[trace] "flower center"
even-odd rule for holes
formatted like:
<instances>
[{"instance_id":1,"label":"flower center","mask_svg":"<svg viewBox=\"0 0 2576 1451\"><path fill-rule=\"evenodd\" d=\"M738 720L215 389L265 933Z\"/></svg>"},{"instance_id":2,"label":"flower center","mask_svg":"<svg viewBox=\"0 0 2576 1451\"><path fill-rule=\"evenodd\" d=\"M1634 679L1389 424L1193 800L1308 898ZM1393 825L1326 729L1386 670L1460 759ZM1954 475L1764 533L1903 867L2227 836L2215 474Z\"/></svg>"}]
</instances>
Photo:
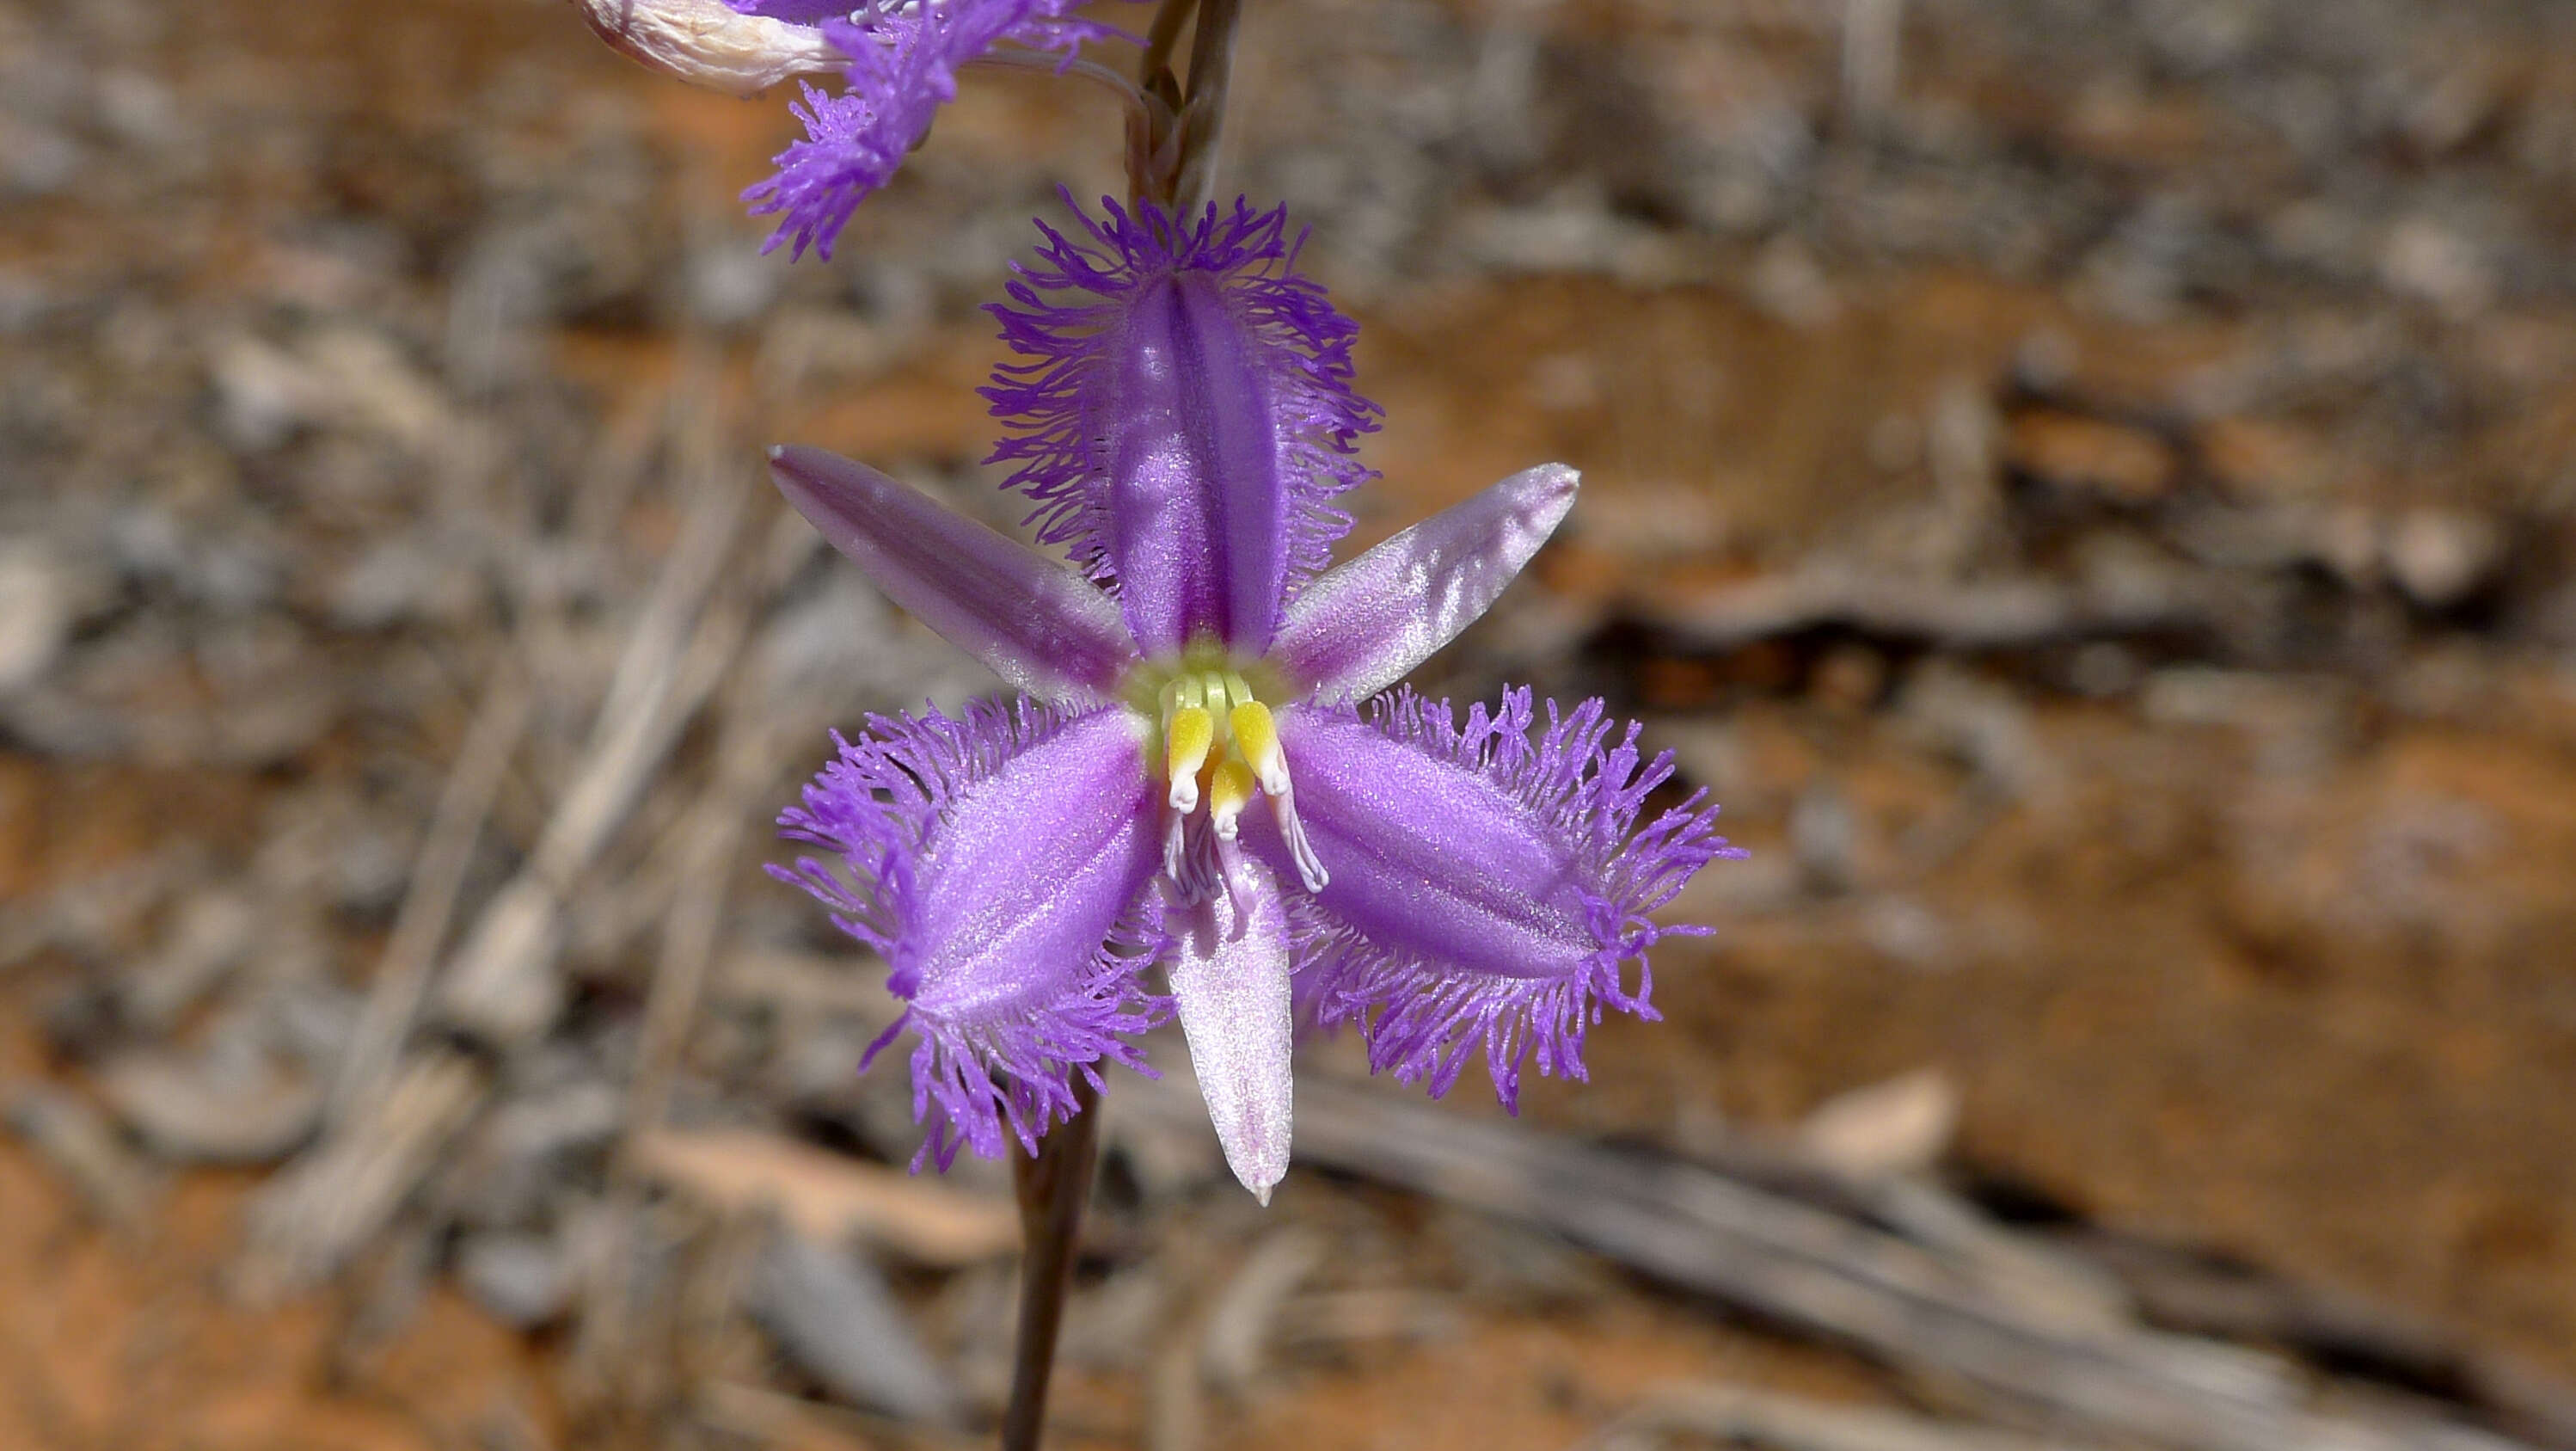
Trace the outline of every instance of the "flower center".
<instances>
[{"instance_id":1,"label":"flower center","mask_svg":"<svg viewBox=\"0 0 2576 1451\"><path fill-rule=\"evenodd\" d=\"M1237 669L1181 668L1162 685L1159 696L1166 801L1171 813L1166 833L1165 868L1192 898L1203 898L1218 881L1214 845L1206 836L1230 843L1237 838L1241 815L1257 793L1270 798L1281 833L1308 891L1321 891L1330 878L1314 854L1295 812L1292 781L1272 712Z\"/></svg>"}]
</instances>

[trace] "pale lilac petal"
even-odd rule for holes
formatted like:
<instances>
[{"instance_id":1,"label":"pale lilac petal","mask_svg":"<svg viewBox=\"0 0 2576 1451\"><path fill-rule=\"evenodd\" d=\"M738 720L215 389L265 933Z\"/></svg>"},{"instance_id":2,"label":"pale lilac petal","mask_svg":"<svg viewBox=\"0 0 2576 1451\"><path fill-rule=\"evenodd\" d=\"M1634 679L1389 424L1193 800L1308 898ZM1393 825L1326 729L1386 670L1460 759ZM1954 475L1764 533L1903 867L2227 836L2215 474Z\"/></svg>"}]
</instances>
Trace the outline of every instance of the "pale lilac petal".
<instances>
[{"instance_id":1,"label":"pale lilac petal","mask_svg":"<svg viewBox=\"0 0 2576 1451\"><path fill-rule=\"evenodd\" d=\"M1229 313L1214 277L1184 272L1141 283L1107 352L1105 388L1123 404L1106 443L1108 557L1131 628L1147 653L1175 652L1198 629L1254 650L1267 643L1284 588L1286 495L1266 378L1249 339Z\"/></svg>"},{"instance_id":2,"label":"pale lilac petal","mask_svg":"<svg viewBox=\"0 0 2576 1451\"><path fill-rule=\"evenodd\" d=\"M1298 691L1330 704L1358 701L1390 687L1482 615L1557 527L1574 503L1580 475L1563 465L1544 465L1515 474L1316 578L1288 607L1268 659Z\"/></svg>"},{"instance_id":3,"label":"pale lilac petal","mask_svg":"<svg viewBox=\"0 0 2576 1451\"><path fill-rule=\"evenodd\" d=\"M1404 694L1377 702L1371 716L1307 705L1280 713L1280 730L1306 832L1331 876L1321 893L1292 897L1292 928L1302 972L1317 973L1320 1022L1359 1021L1376 1068L1445 1093L1479 1045L1502 1102L1515 1104L1522 1062L1534 1049L1541 1072L1581 1078L1581 1037L1600 1004L1652 1017L1645 954L1661 936L1705 929L1660 926L1649 918L1705 863L1735 853L1713 830L1714 811L1694 797L1639 827L1646 797L1672 773L1669 756L1642 760L1633 726L1616 738L1598 700L1561 714L1552 703L1536 736L1529 693L1519 691L1495 711L1478 704L1460 725L1447 706ZM1268 822L1246 821L1242 838L1276 871L1287 871L1288 851ZM1641 965L1635 989L1624 985L1623 963Z\"/></svg>"},{"instance_id":4,"label":"pale lilac petal","mask_svg":"<svg viewBox=\"0 0 2576 1451\"><path fill-rule=\"evenodd\" d=\"M1229 841L1218 843L1226 887L1197 904L1186 903L1168 882L1164 887L1163 931L1172 940L1168 977L1173 1002L1190 1050L1194 1070L1230 1169L1265 1206L1288 1165L1292 1123L1291 1054L1295 1032L1285 914L1276 880Z\"/></svg>"},{"instance_id":5,"label":"pale lilac petal","mask_svg":"<svg viewBox=\"0 0 2576 1451\"><path fill-rule=\"evenodd\" d=\"M863 465L809 447L780 447L771 452L773 478L793 506L896 603L1020 690L1061 705L1086 704L1109 698L1135 653L1116 605L1089 582L1037 551L946 508L918 491Z\"/></svg>"},{"instance_id":6,"label":"pale lilac petal","mask_svg":"<svg viewBox=\"0 0 2576 1451\"><path fill-rule=\"evenodd\" d=\"M1157 867L1156 802L1142 769L1145 723L1120 707L1069 717L1024 703L1017 713L979 704L961 720L939 715L872 719L780 819L785 836L825 848L833 860L805 857L773 874L805 888L832 909L839 926L886 957L890 990L909 1003L902 1022L922 1038L913 1058L916 1115L932 1125L924 1153L945 1165L960 1140L987 1157L1002 1153L1007 1134L1032 1148L1047 1126L1073 1113L1072 1073L1097 1081L1100 1061L1143 1065L1125 1036L1150 1025L1161 1006L1137 981L1154 943L1146 885Z\"/></svg>"},{"instance_id":7,"label":"pale lilac petal","mask_svg":"<svg viewBox=\"0 0 2576 1451\"><path fill-rule=\"evenodd\" d=\"M1178 220L1148 203L1131 212L1107 203L1107 222L1079 216L1084 231L1068 235L1043 227L1048 243L1008 288L1012 302L991 307L1010 346L1031 361L1003 366L985 392L998 416L1018 429L991 457L1020 465L1008 482L1034 500L1041 541L1067 544L1080 564L1117 590L1138 644L1149 655L1170 655L1202 632L1249 656L1269 646L1283 599L1324 562L1349 520L1331 500L1369 475L1351 456L1354 437L1376 427L1377 409L1349 389L1353 324L1333 309L1319 286L1296 273L1283 211L1256 212L1239 200L1233 210Z\"/></svg>"}]
</instances>

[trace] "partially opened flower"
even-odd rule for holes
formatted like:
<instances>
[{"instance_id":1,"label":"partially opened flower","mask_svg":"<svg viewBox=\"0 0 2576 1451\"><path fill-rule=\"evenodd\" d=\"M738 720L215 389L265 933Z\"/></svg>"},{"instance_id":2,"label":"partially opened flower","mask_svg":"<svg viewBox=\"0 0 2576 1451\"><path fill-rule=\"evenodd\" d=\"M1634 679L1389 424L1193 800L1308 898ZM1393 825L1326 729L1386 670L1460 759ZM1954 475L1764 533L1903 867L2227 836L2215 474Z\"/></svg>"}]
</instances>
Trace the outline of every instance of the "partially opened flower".
<instances>
[{"instance_id":1,"label":"partially opened flower","mask_svg":"<svg viewBox=\"0 0 2576 1451\"><path fill-rule=\"evenodd\" d=\"M1080 0L866 0L854 7L845 0L726 0L736 12L820 39L842 57L847 88L837 95L806 83L792 110L808 133L774 158L778 173L744 193L754 215L776 215L781 219L765 250L788 244L799 257L809 245L827 258L840 231L864 197L885 185L926 133L936 110L956 97L956 71L971 62L1046 54L1058 68L1072 64L1080 44L1118 33L1111 26L1069 15Z\"/></svg>"},{"instance_id":2,"label":"partially opened flower","mask_svg":"<svg viewBox=\"0 0 2576 1451\"><path fill-rule=\"evenodd\" d=\"M842 56L815 24L792 22L727 4L725 0L572 0L577 10L603 40L643 65L684 81L739 96L753 95L795 75L833 70L843 64Z\"/></svg>"},{"instance_id":3,"label":"partially opened flower","mask_svg":"<svg viewBox=\"0 0 2576 1451\"><path fill-rule=\"evenodd\" d=\"M810 246L825 258L858 204L888 182L924 137L938 108L956 98L958 69L971 64L1040 65L1059 71L1077 69L1127 95L1133 91L1123 80L1076 58L1082 44L1125 34L1109 24L1072 14L1082 0L572 0L585 19L606 42L645 65L697 85L747 97L793 76L841 71L846 86L839 93L801 82L801 99L790 108L807 133L772 159L778 171L743 194L754 216L777 215L781 221L763 250L789 246L798 257Z\"/></svg>"},{"instance_id":4,"label":"partially opened flower","mask_svg":"<svg viewBox=\"0 0 2576 1451\"><path fill-rule=\"evenodd\" d=\"M901 605L1030 697L949 716L875 718L781 820L789 835L830 852L780 872L832 906L842 926L883 953L915 1034L916 1113L932 1123L924 1152L945 1164L959 1142L992 1156L1074 1112L1073 1075L1140 1061L1131 1039L1166 1010L1148 976L1160 964L1229 1166L1264 1201L1288 1162L1296 1020L1358 1025L1376 1067L1443 1093L1478 1055L1509 1106L1524 1065L1581 1078L1581 1039L1604 1005L1652 1017L1643 959L1667 928L1649 916L1726 847L1698 796L1646 819L1647 799L1672 773L1592 703L1539 713L1524 690L1465 714L1390 687L1483 612L1571 508L1578 479L1559 465L1519 473L1336 568L1317 573L1347 522L1330 501L1362 476L1349 451L1376 411L1348 388L1351 326L1294 267L1282 215L1238 204L1182 223L1148 205L1056 234L995 310L1027 363L1005 368L988 395L1018 433L1001 447L1047 541L1068 546L1081 574L866 467L806 448L774 451L773 475L794 505Z\"/></svg>"}]
</instances>

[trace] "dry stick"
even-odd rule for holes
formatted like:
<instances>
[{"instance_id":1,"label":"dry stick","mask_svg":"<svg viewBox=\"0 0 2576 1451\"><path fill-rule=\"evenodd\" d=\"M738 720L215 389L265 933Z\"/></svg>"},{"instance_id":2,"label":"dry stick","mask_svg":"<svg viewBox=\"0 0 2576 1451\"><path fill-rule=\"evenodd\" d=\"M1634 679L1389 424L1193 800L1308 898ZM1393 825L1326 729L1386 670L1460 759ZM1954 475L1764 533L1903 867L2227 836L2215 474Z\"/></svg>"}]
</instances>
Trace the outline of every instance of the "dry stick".
<instances>
[{"instance_id":1,"label":"dry stick","mask_svg":"<svg viewBox=\"0 0 2576 1451\"><path fill-rule=\"evenodd\" d=\"M702 396L713 387L713 378L698 378L683 396L697 395L701 401L675 421L672 432L687 476L683 484L689 506L673 548L663 561L647 603L632 628L627 645L595 719L594 737L605 737L619 719L634 712L658 675L668 671L716 585L750 496L731 457L734 437L715 407Z\"/></svg>"},{"instance_id":2,"label":"dry stick","mask_svg":"<svg viewBox=\"0 0 2576 1451\"><path fill-rule=\"evenodd\" d=\"M1829 1404L1740 1386L1714 1384L1667 1388L1581 1444L1584 1451L1614 1451L1632 1444L1662 1445L1665 1432L1686 1432L1724 1444L1771 1448L1775 1451L2081 1451L2073 1442L1952 1425L1900 1411Z\"/></svg>"},{"instance_id":3,"label":"dry stick","mask_svg":"<svg viewBox=\"0 0 2576 1451\"><path fill-rule=\"evenodd\" d=\"M1855 122L1866 131L1874 131L1884 123L1893 105L1899 82L1903 25L1903 0L1844 0L1842 22L1842 80L1845 106Z\"/></svg>"},{"instance_id":4,"label":"dry stick","mask_svg":"<svg viewBox=\"0 0 2576 1451\"><path fill-rule=\"evenodd\" d=\"M2449 1387L2459 1398L2488 1409L2511 1431L2559 1451L2576 1451L2576 1390L2506 1356L2462 1343L2430 1321L2364 1298L2293 1281L2268 1271L2096 1228L2074 1239L2064 1250L2108 1271L2133 1292L2146 1315L2168 1328L2294 1348L2313 1360L2359 1363L2378 1367L2382 1376L2420 1385Z\"/></svg>"},{"instance_id":5,"label":"dry stick","mask_svg":"<svg viewBox=\"0 0 2576 1451\"><path fill-rule=\"evenodd\" d=\"M691 836L648 996L635 1074L627 1098L620 1159L630 1164L635 1146L661 1125L719 935L728 880L743 836L745 799L770 775L765 733L742 712L731 713L740 726L718 733L724 765L691 815Z\"/></svg>"},{"instance_id":6,"label":"dry stick","mask_svg":"<svg viewBox=\"0 0 2576 1451\"><path fill-rule=\"evenodd\" d=\"M425 991L457 892L432 890L444 861L432 849L448 831L464 831L467 855L497 793L513 779L510 768L532 712L531 679L543 677L547 634L567 624L558 595L526 586L523 577L515 607L520 613L506 643L506 653L485 687L485 697L452 766L455 772L487 764L495 771L481 812L464 812L460 779L452 778L443 793L390 942L367 1011L390 1016L363 1019L335 1083L327 1123L340 1121L392 1066L393 1057L419 1008L417 997L397 1015L375 1001L407 965L417 960L418 989ZM582 471L560 542L571 551L601 548L645 475L671 403L666 386L637 394L612 412ZM503 732L490 715L503 707L505 686L519 692L520 730ZM391 1042L379 1044L369 1038L370 1024L392 1022ZM475 827L461 825L465 814L478 818ZM488 738L477 735L489 724L493 732Z\"/></svg>"},{"instance_id":7,"label":"dry stick","mask_svg":"<svg viewBox=\"0 0 2576 1451\"><path fill-rule=\"evenodd\" d=\"M1859 1348L1903 1367L1954 1377L2108 1437L2194 1451L2499 1451L2525 1444L2431 1417L2327 1415L2305 1409L2301 1387L2277 1361L2232 1346L2125 1325L2072 1324L2058 1307L2018 1299L2012 1278L1996 1279L1862 1222L1752 1188L1695 1165L1646 1159L1395 1100L1363 1086L1301 1077L1298 1086L1298 1157L1541 1226L1649 1274ZM1139 1085L1136 1097L1158 1113L1196 1116L1198 1106L1170 1087Z\"/></svg>"},{"instance_id":8,"label":"dry stick","mask_svg":"<svg viewBox=\"0 0 2576 1451\"><path fill-rule=\"evenodd\" d=\"M727 711L718 746L719 772L683 823L687 839L646 1005L634 1076L628 1087L618 1148L611 1168L607 1242L598 1259L577 1350L590 1375L604 1386L614 1367L628 1363L626 1335L633 1265L632 1228L644 1199L639 1150L662 1124L720 933L726 888L743 833L746 800L771 774L773 731L759 706Z\"/></svg>"},{"instance_id":9,"label":"dry stick","mask_svg":"<svg viewBox=\"0 0 2576 1451\"><path fill-rule=\"evenodd\" d=\"M496 1047L512 1047L543 1031L560 1002L549 945L559 922L563 872L586 866L733 660L750 623L749 605L727 601L698 622L668 668L654 668L634 715L614 729L559 808L535 863L489 905L457 960L448 1011ZM458 1049L438 1046L419 1050L396 1065L380 1102L324 1139L267 1187L259 1197L250 1289L283 1288L327 1276L388 1221L478 1109L489 1087L486 1068Z\"/></svg>"},{"instance_id":10,"label":"dry stick","mask_svg":"<svg viewBox=\"0 0 2576 1451\"><path fill-rule=\"evenodd\" d=\"M501 664L457 750L367 1000L334 1077L324 1121L331 1126L345 1124L365 1109L390 1071L426 993L430 974L470 863L472 851L531 713L531 696L513 663Z\"/></svg>"},{"instance_id":11,"label":"dry stick","mask_svg":"<svg viewBox=\"0 0 2576 1451\"><path fill-rule=\"evenodd\" d=\"M708 613L668 669L648 685L632 714L609 724L557 811L528 866L487 906L443 985L440 1006L449 1022L495 1047L512 1048L542 1036L562 1007L564 985L556 957L562 941L564 906L576 884L606 845L722 676L749 628L749 606L730 602Z\"/></svg>"},{"instance_id":12,"label":"dry stick","mask_svg":"<svg viewBox=\"0 0 2576 1451\"><path fill-rule=\"evenodd\" d=\"M1077 1106L1074 1116L1044 1136L1034 1157L1013 1156L1014 1182L1020 1206L1025 1245L1011 1393L1000 1436L1001 1451L1037 1451L1043 1426L1045 1404L1081 1225L1096 1167L1099 1129L1098 1091L1078 1075L1073 1086Z\"/></svg>"},{"instance_id":13,"label":"dry stick","mask_svg":"<svg viewBox=\"0 0 2576 1451\"><path fill-rule=\"evenodd\" d=\"M469 729L354 1043L334 1082L330 1113L316 1143L260 1193L242 1283L253 1292L280 1289L329 1275L389 1220L488 1096L488 1070L472 1056L446 1044L399 1052L436 976L436 948L458 888L443 881L452 865L460 872L526 725L527 701L512 706L505 672ZM721 434L707 387L664 392L615 416L576 501L570 542L596 545L613 526L650 456L652 413L679 400L690 407L672 426L689 466L689 527L661 569L594 727L602 748L591 752L582 781L555 807L532 867L484 912L450 973L469 972L513 911L524 932L549 926L547 888L587 864L730 656L747 621L697 620L741 511L743 492L720 466ZM541 621L532 615L511 645L531 655Z\"/></svg>"},{"instance_id":14,"label":"dry stick","mask_svg":"<svg viewBox=\"0 0 2576 1451\"><path fill-rule=\"evenodd\" d=\"M734 544L750 491L720 459L722 431L708 409L684 429L692 499L678 539L637 619L597 715L582 769L557 805L527 865L484 912L441 987L441 1008L454 1024L498 1046L526 1041L540 1033L560 1007L561 986L553 958L561 934L563 902L621 823L728 664L751 620L748 605L708 605Z\"/></svg>"},{"instance_id":15,"label":"dry stick","mask_svg":"<svg viewBox=\"0 0 2576 1451\"><path fill-rule=\"evenodd\" d=\"M2034 575L1959 582L1885 575L1851 563L1824 563L1679 599L1638 601L1640 617L1699 648L1727 648L1830 624L1846 625L1869 636L1913 640L1959 649L2021 648L2067 640L2208 627L2220 621L2237 602L2188 575L2170 592L2107 591L2066 586Z\"/></svg>"},{"instance_id":16,"label":"dry stick","mask_svg":"<svg viewBox=\"0 0 2576 1451\"><path fill-rule=\"evenodd\" d=\"M670 833L668 850L671 906L663 920L663 946L655 966L617 1149L610 1168L606 1234L594 1261L573 1359L594 1390L609 1388L611 1368L628 1363L626 1327L634 1265L633 1239L644 1196L646 1147L661 1129L690 1028L697 1017L722 928L724 894L754 803L779 772L781 743L818 731L824 702L807 694L759 690L756 652L728 651L733 704L722 713L715 753L717 775ZM802 521L781 513L759 553L746 596L763 602L776 597L810 553L810 531Z\"/></svg>"},{"instance_id":17,"label":"dry stick","mask_svg":"<svg viewBox=\"0 0 2576 1451\"><path fill-rule=\"evenodd\" d=\"M0 1105L0 1124L19 1133L67 1180L92 1211L121 1233L138 1236L147 1230L160 1181L151 1169L88 1100L38 1082L18 1085Z\"/></svg>"},{"instance_id":18,"label":"dry stick","mask_svg":"<svg viewBox=\"0 0 2576 1451\"><path fill-rule=\"evenodd\" d=\"M713 1377L697 1387L691 1401L698 1420L710 1427L766 1445L833 1448L848 1447L856 1451L883 1451L887 1448L964 1448L981 1443L958 1432L852 1407L800 1398L757 1383Z\"/></svg>"},{"instance_id":19,"label":"dry stick","mask_svg":"<svg viewBox=\"0 0 2576 1451\"><path fill-rule=\"evenodd\" d=\"M1312 1234L1295 1226L1273 1231L1247 1257L1209 1306L1201 1343L1200 1370L1219 1389L1241 1400L1255 1388L1283 1306L1328 1259L1326 1246Z\"/></svg>"}]
</instances>

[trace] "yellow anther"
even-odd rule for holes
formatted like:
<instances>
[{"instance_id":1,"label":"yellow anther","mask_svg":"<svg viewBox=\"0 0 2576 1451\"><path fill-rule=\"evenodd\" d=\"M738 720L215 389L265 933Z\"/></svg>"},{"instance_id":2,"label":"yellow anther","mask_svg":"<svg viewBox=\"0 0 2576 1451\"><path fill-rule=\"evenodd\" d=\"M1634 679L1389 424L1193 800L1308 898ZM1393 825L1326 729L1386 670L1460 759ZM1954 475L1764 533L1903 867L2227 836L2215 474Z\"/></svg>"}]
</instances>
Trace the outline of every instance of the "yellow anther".
<instances>
[{"instance_id":1,"label":"yellow anther","mask_svg":"<svg viewBox=\"0 0 2576 1451\"><path fill-rule=\"evenodd\" d=\"M1218 836L1228 841L1235 838L1239 816L1252 797L1255 787L1253 771L1241 761L1229 757L1218 765L1212 773L1209 794L1212 823Z\"/></svg>"},{"instance_id":2,"label":"yellow anther","mask_svg":"<svg viewBox=\"0 0 2576 1451\"><path fill-rule=\"evenodd\" d=\"M1170 712L1166 728L1166 772L1169 785L1169 805L1184 814L1196 808L1199 792L1197 777L1215 742L1215 717L1204 707L1188 704Z\"/></svg>"},{"instance_id":3,"label":"yellow anther","mask_svg":"<svg viewBox=\"0 0 2576 1451\"><path fill-rule=\"evenodd\" d=\"M1279 744L1275 722L1269 709L1257 700L1235 705L1230 714L1230 725L1235 751L1252 769L1264 791L1275 795L1287 789L1288 779L1287 768Z\"/></svg>"}]
</instances>

